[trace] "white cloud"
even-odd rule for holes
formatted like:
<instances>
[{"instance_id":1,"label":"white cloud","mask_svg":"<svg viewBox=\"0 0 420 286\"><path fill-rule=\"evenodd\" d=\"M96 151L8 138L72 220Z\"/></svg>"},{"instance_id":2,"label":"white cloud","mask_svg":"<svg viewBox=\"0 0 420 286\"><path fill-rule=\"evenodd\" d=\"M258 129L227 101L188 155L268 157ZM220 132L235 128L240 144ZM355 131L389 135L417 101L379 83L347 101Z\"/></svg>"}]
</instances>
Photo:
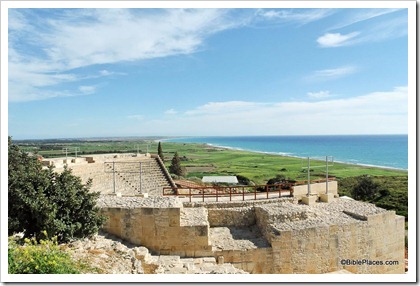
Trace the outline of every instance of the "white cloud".
<instances>
[{"instance_id":1,"label":"white cloud","mask_svg":"<svg viewBox=\"0 0 420 286\"><path fill-rule=\"evenodd\" d=\"M144 116L142 115L130 115L126 117L129 119L141 121L144 120Z\"/></svg>"},{"instance_id":2,"label":"white cloud","mask_svg":"<svg viewBox=\"0 0 420 286\"><path fill-rule=\"evenodd\" d=\"M328 29L328 31L337 30L355 25L360 32L353 32L348 34L334 33L329 32L325 34L317 39L318 44L322 47L334 47L347 46L373 42L383 41L408 35L408 20L407 13L404 13L403 9L354 9L345 15L349 15L338 24ZM369 23L361 26L361 22L369 21ZM393 14L386 17L380 17L388 14Z\"/></svg>"},{"instance_id":3,"label":"white cloud","mask_svg":"<svg viewBox=\"0 0 420 286\"><path fill-rule=\"evenodd\" d=\"M356 9L348 11L347 16L344 18L340 18L340 23L332 27L331 30L339 29L368 20L372 19L401 10L402 9L396 9L388 8L386 9Z\"/></svg>"},{"instance_id":4,"label":"white cloud","mask_svg":"<svg viewBox=\"0 0 420 286\"><path fill-rule=\"evenodd\" d=\"M223 112L238 111L240 110L244 111L252 109L254 107L256 103L251 102L237 101L230 101L226 102L210 102L197 108L193 110L188 111L184 114L189 115L200 115L213 114Z\"/></svg>"},{"instance_id":5,"label":"white cloud","mask_svg":"<svg viewBox=\"0 0 420 286\"><path fill-rule=\"evenodd\" d=\"M349 44L349 40L359 35L361 33L357 32L353 32L348 34L343 35L339 33L327 33L317 39L318 44L322 47L336 47L343 46L347 44Z\"/></svg>"},{"instance_id":6,"label":"white cloud","mask_svg":"<svg viewBox=\"0 0 420 286\"><path fill-rule=\"evenodd\" d=\"M320 70L315 71L310 75L306 77L306 80L311 81L324 81L336 79L344 77L353 74L357 72L358 68L354 66L343 66L335 68Z\"/></svg>"},{"instance_id":7,"label":"white cloud","mask_svg":"<svg viewBox=\"0 0 420 286\"><path fill-rule=\"evenodd\" d=\"M141 127L147 134L155 134L158 129L160 134L175 135L190 135L194 136L205 135L245 135L314 134L399 134L408 132L408 91L407 87L399 87L391 91L375 92L350 98L332 99L314 102L310 101L279 102L275 103L259 102L214 102L202 105L188 111L184 115L178 114L176 118L147 121L143 122Z\"/></svg>"},{"instance_id":8,"label":"white cloud","mask_svg":"<svg viewBox=\"0 0 420 286\"><path fill-rule=\"evenodd\" d=\"M33 11L12 9L9 18L9 87L13 92L9 94L9 101L20 101L46 99L44 96L27 96L23 94L15 94L19 89L16 85L25 86L29 89L38 89L38 93L49 92L48 89L60 83L79 80L70 70L98 64L108 64L149 59L196 52L203 44L204 40L213 33L243 25L240 19L231 19L228 14L228 10L210 9L161 9L146 13L140 9L91 9L57 10L50 18L35 17ZM101 70L98 76L107 76L113 73L107 70ZM96 76L85 76L85 78L93 78Z\"/></svg>"},{"instance_id":9,"label":"white cloud","mask_svg":"<svg viewBox=\"0 0 420 286\"><path fill-rule=\"evenodd\" d=\"M167 115L173 115L179 113L174 109L168 109L170 110L166 110L164 113Z\"/></svg>"},{"instance_id":10,"label":"white cloud","mask_svg":"<svg viewBox=\"0 0 420 286\"><path fill-rule=\"evenodd\" d=\"M87 94L92 94L96 92L96 86L79 86L79 91L84 94L89 95Z\"/></svg>"},{"instance_id":11,"label":"white cloud","mask_svg":"<svg viewBox=\"0 0 420 286\"><path fill-rule=\"evenodd\" d=\"M307 95L309 98L314 99L322 99L327 98L332 96L330 92L331 91L321 91L317 92L308 92Z\"/></svg>"},{"instance_id":12,"label":"white cloud","mask_svg":"<svg viewBox=\"0 0 420 286\"><path fill-rule=\"evenodd\" d=\"M307 24L311 22L317 21L329 16L336 11L333 9L283 9L281 10L259 10L258 15L269 20L275 20L285 22L292 22L297 23L302 25Z\"/></svg>"},{"instance_id":13,"label":"white cloud","mask_svg":"<svg viewBox=\"0 0 420 286\"><path fill-rule=\"evenodd\" d=\"M99 71L99 74L102 76L108 76L113 74L113 73L107 70L103 70Z\"/></svg>"}]
</instances>

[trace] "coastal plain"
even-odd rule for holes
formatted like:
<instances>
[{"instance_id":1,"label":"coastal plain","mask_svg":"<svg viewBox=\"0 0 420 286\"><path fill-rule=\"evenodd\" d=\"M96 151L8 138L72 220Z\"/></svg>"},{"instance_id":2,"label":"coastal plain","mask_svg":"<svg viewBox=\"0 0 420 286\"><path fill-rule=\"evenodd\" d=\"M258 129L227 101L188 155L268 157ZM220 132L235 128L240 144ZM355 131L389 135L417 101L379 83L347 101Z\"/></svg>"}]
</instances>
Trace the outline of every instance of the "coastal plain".
<instances>
[{"instance_id":1,"label":"coastal plain","mask_svg":"<svg viewBox=\"0 0 420 286\"><path fill-rule=\"evenodd\" d=\"M214 175L235 176L243 176L257 185L264 184L270 179L280 175L291 180L304 181L308 179L306 159L273 154L224 148L200 143L190 143L168 142L161 138L111 138L107 139L75 139L33 140L15 141L24 151L35 152L46 158L57 157L65 157L65 149L69 158L75 158L77 149L77 156L83 156L89 154L114 153L152 153L157 154L158 142L161 141L166 168L170 166L172 158L177 151L181 161L181 165L187 169L186 179L199 180L204 176ZM336 177L339 185L339 194L350 196L350 190L354 182L353 178L364 175L370 176L384 188L388 190L388 195L378 197L373 203L386 209L393 210L407 218L408 184L408 170L403 170L333 162L329 162L328 177ZM317 161L311 160L310 175L311 180L325 179L326 175L325 161Z\"/></svg>"}]
</instances>

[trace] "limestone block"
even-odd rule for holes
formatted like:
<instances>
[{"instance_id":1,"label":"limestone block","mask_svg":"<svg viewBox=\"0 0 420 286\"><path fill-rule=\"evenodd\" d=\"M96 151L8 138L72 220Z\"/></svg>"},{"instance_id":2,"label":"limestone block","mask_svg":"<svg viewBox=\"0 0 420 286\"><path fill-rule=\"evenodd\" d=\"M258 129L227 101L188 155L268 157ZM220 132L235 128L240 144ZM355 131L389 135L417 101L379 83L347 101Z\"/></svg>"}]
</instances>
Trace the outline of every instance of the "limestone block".
<instances>
[{"instance_id":1,"label":"limestone block","mask_svg":"<svg viewBox=\"0 0 420 286\"><path fill-rule=\"evenodd\" d=\"M148 198L149 196L149 194L147 193L144 193L136 195L138 197L144 198Z\"/></svg>"},{"instance_id":2,"label":"limestone block","mask_svg":"<svg viewBox=\"0 0 420 286\"><path fill-rule=\"evenodd\" d=\"M308 196L303 196L302 198L302 202L305 204L310 206L315 204L317 199L319 198L316 196L312 196L306 197Z\"/></svg>"},{"instance_id":3,"label":"limestone block","mask_svg":"<svg viewBox=\"0 0 420 286\"><path fill-rule=\"evenodd\" d=\"M211 250L208 251L204 250L198 250L194 251L194 256L197 257L207 257L212 255L213 254Z\"/></svg>"},{"instance_id":4,"label":"limestone block","mask_svg":"<svg viewBox=\"0 0 420 286\"><path fill-rule=\"evenodd\" d=\"M320 195L320 199L323 203L324 202L328 203L333 201L334 199L334 194L330 193L326 194L322 194Z\"/></svg>"},{"instance_id":5,"label":"limestone block","mask_svg":"<svg viewBox=\"0 0 420 286\"><path fill-rule=\"evenodd\" d=\"M198 226L194 227L196 228L196 235L200 237L204 236L207 237L208 237L208 230L209 230L208 226Z\"/></svg>"}]
</instances>

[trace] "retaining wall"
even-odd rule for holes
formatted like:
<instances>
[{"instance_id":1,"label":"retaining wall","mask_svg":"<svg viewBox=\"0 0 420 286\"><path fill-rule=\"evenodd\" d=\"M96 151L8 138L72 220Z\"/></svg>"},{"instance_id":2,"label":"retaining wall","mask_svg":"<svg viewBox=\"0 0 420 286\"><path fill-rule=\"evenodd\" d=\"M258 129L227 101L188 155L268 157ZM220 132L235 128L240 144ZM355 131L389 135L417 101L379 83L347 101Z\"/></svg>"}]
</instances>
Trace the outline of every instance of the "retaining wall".
<instances>
[{"instance_id":1,"label":"retaining wall","mask_svg":"<svg viewBox=\"0 0 420 286\"><path fill-rule=\"evenodd\" d=\"M310 191L311 195L318 195L325 194L326 192L326 182L322 182L324 183L314 183L310 184ZM293 186L293 196L298 199L300 200L302 197L307 195L308 189L308 185L301 185L297 186ZM337 181L329 181L328 184L328 192L333 194L333 195L337 197L338 195L338 186Z\"/></svg>"},{"instance_id":2,"label":"retaining wall","mask_svg":"<svg viewBox=\"0 0 420 286\"><path fill-rule=\"evenodd\" d=\"M263 203L235 202L229 208L229 203L214 203L205 208L195 203L189 208L184 207L176 198L158 198L153 201L137 198L137 203L128 203L122 198L117 198L120 202L109 204L101 204L102 212L110 218L104 227L109 232L133 243L144 246L159 254L171 254L186 257L196 257L211 256L224 261L251 273L326 273L344 269L354 273L404 273L404 217L398 216L392 211L386 211L366 203L337 199L331 203L317 203L313 206L299 205L283 200ZM254 247L250 249L216 248L211 245L210 227L225 226L245 227L256 224L267 241L267 247ZM398 265L372 265L372 263L385 263L394 260ZM342 261L351 263L346 266Z\"/></svg>"}]
</instances>

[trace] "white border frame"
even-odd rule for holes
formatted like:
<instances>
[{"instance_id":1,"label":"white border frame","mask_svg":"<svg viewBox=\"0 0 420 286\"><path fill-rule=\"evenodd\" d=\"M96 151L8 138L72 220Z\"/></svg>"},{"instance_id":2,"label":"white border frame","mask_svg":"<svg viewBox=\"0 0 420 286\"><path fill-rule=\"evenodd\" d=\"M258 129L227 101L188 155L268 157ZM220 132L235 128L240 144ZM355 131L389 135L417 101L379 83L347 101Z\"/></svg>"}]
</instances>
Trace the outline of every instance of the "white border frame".
<instances>
[{"instance_id":1,"label":"white border frame","mask_svg":"<svg viewBox=\"0 0 420 286\"><path fill-rule=\"evenodd\" d=\"M416 282L416 277L416 239L416 185L416 125L416 42L416 1L410 1L117 1L1 1L1 8L1 159L1 230L1 266L1 282L159 282ZM408 184L409 194L408 211L410 220L409 239L410 250L409 257L409 273L395 275L391 274L385 275L362 274L348 275L295 275L276 274L242 275L171 275L167 274L145 275L108 275L104 274L62 275L44 275L40 274L32 275L7 274L7 254L6 247L8 243L6 230L7 226L7 159L8 112L8 9L13 8L99 8L105 8L408 8L408 66L409 114L408 128L409 132L408 149L408 157L409 175Z\"/></svg>"}]
</instances>

